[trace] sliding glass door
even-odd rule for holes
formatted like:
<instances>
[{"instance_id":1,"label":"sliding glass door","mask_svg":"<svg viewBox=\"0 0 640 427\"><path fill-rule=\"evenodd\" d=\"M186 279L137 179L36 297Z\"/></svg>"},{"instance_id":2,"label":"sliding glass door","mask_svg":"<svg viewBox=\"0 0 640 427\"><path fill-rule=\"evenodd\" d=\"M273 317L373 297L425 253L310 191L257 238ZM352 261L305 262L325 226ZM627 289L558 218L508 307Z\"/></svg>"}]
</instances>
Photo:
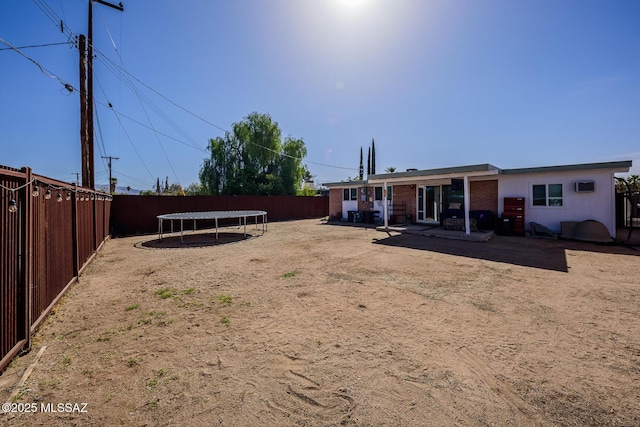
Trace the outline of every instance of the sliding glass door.
<instances>
[{"instance_id":1,"label":"sliding glass door","mask_svg":"<svg viewBox=\"0 0 640 427\"><path fill-rule=\"evenodd\" d=\"M422 186L418 188L418 202L417 204L418 208L417 217L418 221L431 223L440 221L441 203L441 186Z\"/></svg>"},{"instance_id":2,"label":"sliding glass door","mask_svg":"<svg viewBox=\"0 0 640 427\"><path fill-rule=\"evenodd\" d=\"M441 200L441 186L426 186L425 189L425 217L426 221L431 222L440 222Z\"/></svg>"}]
</instances>

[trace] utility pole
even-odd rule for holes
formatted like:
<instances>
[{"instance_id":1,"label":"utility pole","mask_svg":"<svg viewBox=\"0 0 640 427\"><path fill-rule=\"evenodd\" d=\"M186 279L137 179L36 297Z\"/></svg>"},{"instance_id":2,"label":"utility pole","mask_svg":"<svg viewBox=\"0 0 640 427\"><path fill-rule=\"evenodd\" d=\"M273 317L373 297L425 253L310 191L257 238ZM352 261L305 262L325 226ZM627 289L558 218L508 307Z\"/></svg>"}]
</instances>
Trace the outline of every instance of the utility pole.
<instances>
[{"instance_id":1,"label":"utility pole","mask_svg":"<svg viewBox=\"0 0 640 427\"><path fill-rule=\"evenodd\" d=\"M106 156L102 156L103 159L108 159L109 177L109 185L110 193L113 194L115 189L115 187L112 182L112 160L119 160L119 157Z\"/></svg>"},{"instance_id":2,"label":"utility pole","mask_svg":"<svg viewBox=\"0 0 640 427\"><path fill-rule=\"evenodd\" d=\"M81 89L81 117L82 173L82 186L95 189L94 158L94 113L93 90L93 52L92 29L92 6L94 2L113 8L120 11L124 11L122 3L115 5L102 0L89 0L88 23L88 34L86 40L87 45L86 48L86 95L84 97ZM84 69L81 69L81 88L84 77ZM81 68L83 63L84 49L81 49ZM83 118L82 113L83 109L82 102L86 111L86 118ZM80 36L79 50L81 48L80 44L84 40L84 36ZM86 127L86 132L82 131L82 127Z\"/></svg>"},{"instance_id":3,"label":"utility pole","mask_svg":"<svg viewBox=\"0 0 640 427\"><path fill-rule=\"evenodd\" d=\"M71 173L71 174L76 176L76 179L75 184L78 185L80 181L80 173L76 172L75 173Z\"/></svg>"},{"instance_id":4,"label":"utility pole","mask_svg":"<svg viewBox=\"0 0 640 427\"><path fill-rule=\"evenodd\" d=\"M81 162L82 180L82 186L88 186L90 183L90 175L93 169L92 164L89 160L89 153L93 151L92 146L89 142L87 106L88 106L86 68L87 70L86 43L86 37L82 34L78 36L79 64L79 70L80 76L79 80L80 92L80 112L81 116L80 121ZM76 183L79 184L79 179Z\"/></svg>"}]
</instances>

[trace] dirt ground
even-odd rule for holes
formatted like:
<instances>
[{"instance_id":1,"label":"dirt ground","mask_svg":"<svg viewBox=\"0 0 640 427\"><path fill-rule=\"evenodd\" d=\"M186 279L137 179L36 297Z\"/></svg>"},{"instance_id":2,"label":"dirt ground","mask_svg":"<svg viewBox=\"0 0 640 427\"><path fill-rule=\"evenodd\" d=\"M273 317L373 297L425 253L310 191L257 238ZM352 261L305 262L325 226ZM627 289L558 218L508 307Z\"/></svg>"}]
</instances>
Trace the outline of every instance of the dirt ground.
<instances>
[{"instance_id":1,"label":"dirt ground","mask_svg":"<svg viewBox=\"0 0 640 427\"><path fill-rule=\"evenodd\" d=\"M421 426L640 426L640 250L570 241L497 236L485 243L442 239L326 224L316 219L269 224L266 234L244 240L230 233L214 245L210 235L187 235L186 244L167 238L159 249L154 235L109 240L92 263L39 330L30 353L15 360L0 378L0 400L31 409L36 413L0 413L0 424L14 426L213 426ZM17 383L30 366L34 369L22 387ZM36 364L36 354L47 346Z\"/></svg>"}]
</instances>

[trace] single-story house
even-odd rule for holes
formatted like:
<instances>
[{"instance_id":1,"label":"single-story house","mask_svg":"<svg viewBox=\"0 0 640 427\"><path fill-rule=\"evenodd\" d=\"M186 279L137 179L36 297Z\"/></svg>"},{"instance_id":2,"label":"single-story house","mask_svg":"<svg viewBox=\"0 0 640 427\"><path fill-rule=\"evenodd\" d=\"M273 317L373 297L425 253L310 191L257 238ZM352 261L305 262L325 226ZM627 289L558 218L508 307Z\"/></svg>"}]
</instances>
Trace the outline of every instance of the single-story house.
<instances>
[{"instance_id":1,"label":"single-story house","mask_svg":"<svg viewBox=\"0 0 640 427\"><path fill-rule=\"evenodd\" d=\"M345 220L384 221L385 226L390 222L410 222L439 225L447 218L456 218L468 235L476 222L468 219L476 219L480 228L493 228L497 218L510 217L513 221L513 232L521 234L529 230L531 222L538 223L557 233L561 231L561 222L592 220L602 222L612 236L616 235L615 214L615 173L629 173L632 161L607 162L513 169L501 169L490 164L483 164L424 170L411 169L403 172L368 175L366 180L343 181L323 184L329 189L331 217Z\"/></svg>"}]
</instances>

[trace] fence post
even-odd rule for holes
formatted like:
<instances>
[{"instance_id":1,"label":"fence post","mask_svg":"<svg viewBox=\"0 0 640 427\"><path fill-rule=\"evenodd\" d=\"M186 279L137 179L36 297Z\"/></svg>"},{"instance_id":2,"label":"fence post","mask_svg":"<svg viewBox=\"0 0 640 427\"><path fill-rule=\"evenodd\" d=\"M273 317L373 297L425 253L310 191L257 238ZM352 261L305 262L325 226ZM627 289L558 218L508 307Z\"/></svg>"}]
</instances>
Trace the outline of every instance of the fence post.
<instances>
[{"instance_id":1,"label":"fence post","mask_svg":"<svg viewBox=\"0 0 640 427\"><path fill-rule=\"evenodd\" d=\"M97 251L98 245L98 232L97 209L97 196L95 192L93 192L91 197L92 199L92 205L93 227L93 241L92 243L93 247L93 252Z\"/></svg>"},{"instance_id":2,"label":"fence post","mask_svg":"<svg viewBox=\"0 0 640 427\"><path fill-rule=\"evenodd\" d=\"M78 225L77 206L78 200L77 193L77 185L75 182L74 185L72 205L72 241L73 263L73 271L74 277L78 277L79 271L79 261L78 238Z\"/></svg>"},{"instance_id":3,"label":"fence post","mask_svg":"<svg viewBox=\"0 0 640 427\"><path fill-rule=\"evenodd\" d=\"M26 339L26 350L31 350L31 327L33 322L32 315L33 296L34 250L34 229L35 223L34 218L35 212L32 194L33 187L32 176L32 169L25 167L21 169L25 176L25 189L23 221L21 225L23 232L20 244L23 249L22 254L23 260L21 261L23 270L23 274L21 274L22 286L25 298L24 305L25 314L24 317L24 324Z\"/></svg>"}]
</instances>

